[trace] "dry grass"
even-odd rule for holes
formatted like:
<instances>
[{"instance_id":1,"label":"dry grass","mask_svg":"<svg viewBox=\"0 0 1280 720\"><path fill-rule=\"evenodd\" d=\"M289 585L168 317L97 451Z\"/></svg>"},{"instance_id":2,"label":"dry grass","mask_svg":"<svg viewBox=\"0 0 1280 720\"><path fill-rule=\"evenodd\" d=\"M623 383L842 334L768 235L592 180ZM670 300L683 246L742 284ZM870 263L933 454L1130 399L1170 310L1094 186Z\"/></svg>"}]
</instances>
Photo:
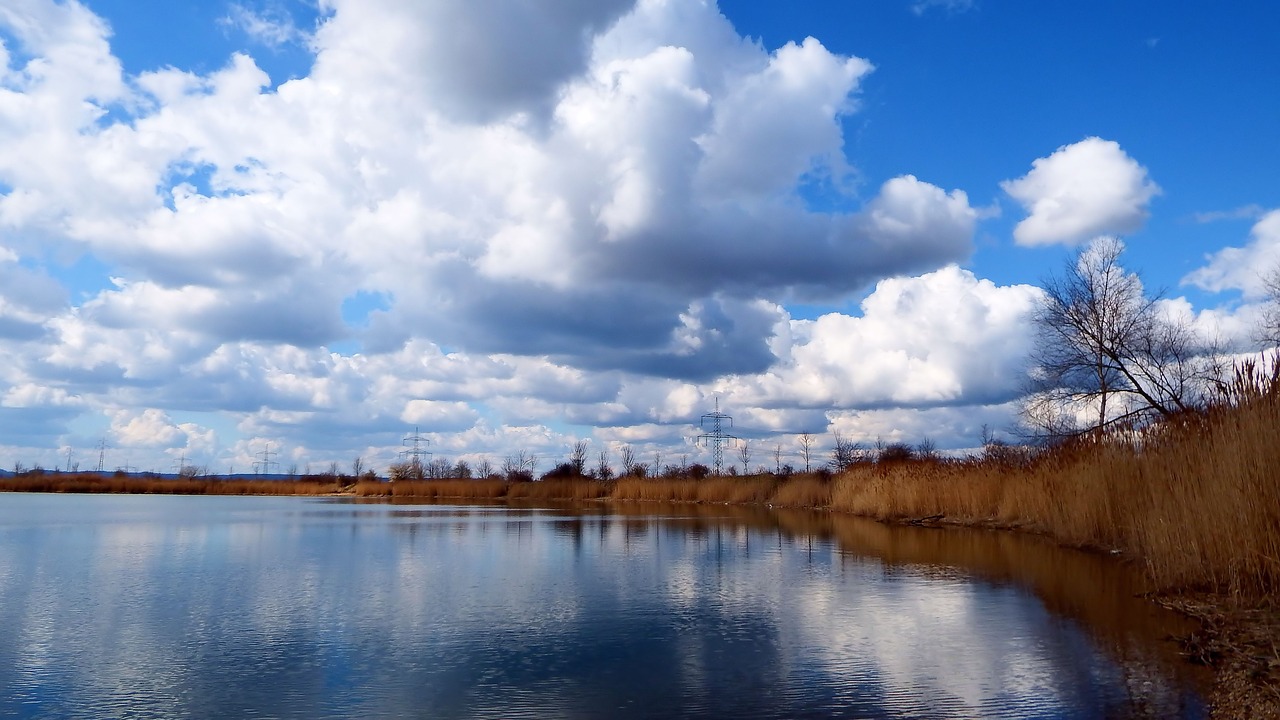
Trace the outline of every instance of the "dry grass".
<instances>
[{"instance_id":1,"label":"dry grass","mask_svg":"<svg viewBox=\"0 0 1280 720\"><path fill-rule=\"evenodd\" d=\"M518 482L509 484L507 497L514 499L590 500L610 497L614 483L583 479L550 479L537 482Z\"/></svg>"},{"instance_id":2,"label":"dry grass","mask_svg":"<svg viewBox=\"0 0 1280 720\"><path fill-rule=\"evenodd\" d=\"M771 500L779 481L772 476L749 476L745 477L711 477L701 480L659 478L655 479L628 477L617 481L610 499L658 502L689 502L743 504L766 504Z\"/></svg>"},{"instance_id":3,"label":"dry grass","mask_svg":"<svg viewBox=\"0 0 1280 720\"><path fill-rule=\"evenodd\" d=\"M344 488L341 482L297 481L259 481L203 479L163 479L159 478L106 476L89 473L62 474L54 473L0 479L0 491L15 492L144 494L221 495L263 495L308 496L328 495L343 492Z\"/></svg>"},{"instance_id":4,"label":"dry grass","mask_svg":"<svg viewBox=\"0 0 1280 720\"><path fill-rule=\"evenodd\" d=\"M514 482L498 479L450 479L415 481L402 481L391 483L363 481L357 483L353 491L358 497L382 497L428 499L484 499L591 500L609 497L612 491L612 483L600 482L585 478L577 479L551 479L538 482Z\"/></svg>"},{"instance_id":5,"label":"dry grass","mask_svg":"<svg viewBox=\"0 0 1280 720\"><path fill-rule=\"evenodd\" d=\"M618 500L657 502L695 502L698 498L698 487L703 481L687 479L652 479L628 477L617 480L611 499Z\"/></svg>"},{"instance_id":6,"label":"dry grass","mask_svg":"<svg viewBox=\"0 0 1280 720\"><path fill-rule=\"evenodd\" d=\"M388 483L384 482L360 481L355 486L353 492L357 497L384 497L433 499L442 498L465 499L496 499L506 497L507 483L500 480L479 480L445 479L443 480L403 481Z\"/></svg>"},{"instance_id":7,"label":"dry grass","mask_svg":"<svg viewBox=\"0 0 1280 720\"><path fill-rule=\"evenodd\" d=\"M776 491L771 499L770 504L780 507L818 508L827 508L831 502L832 483L828 480L814 475L799 475L779 484Z\"/></svg>"}]
</instances>

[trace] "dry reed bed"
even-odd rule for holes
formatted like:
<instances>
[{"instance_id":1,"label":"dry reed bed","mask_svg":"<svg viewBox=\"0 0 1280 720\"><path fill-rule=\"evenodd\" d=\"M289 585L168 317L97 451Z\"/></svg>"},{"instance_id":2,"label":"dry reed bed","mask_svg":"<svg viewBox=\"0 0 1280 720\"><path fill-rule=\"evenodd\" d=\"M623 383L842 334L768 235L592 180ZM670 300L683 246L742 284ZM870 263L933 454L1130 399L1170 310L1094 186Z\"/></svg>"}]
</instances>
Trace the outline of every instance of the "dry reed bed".
<instances>
[{"instance_id":1,"label":"dry reed bed","mask_svg":"<svg viewBox=\"0 0 1280 720\"><path fill-rule=\"evenodd\" d=\"M342 482L298 481L259 481L192 479L168 479L104 476L93 474L45 474L0 479L0 491L15 492L138 494L231 495L319 496L341 493L344 489Z\"/></svg>"},{"instance_id":2,"label":"dry reed bed","mask_svg":"<svg viewBox=\"0 0 1280 720\"><path fill-rule=\"evenodd\" d=\"M860 468L837 477L831 495L831 509L895 522L943 515L948 522L1022 528L1042 532L1067 545L1119 551L1142 562L1158 587L1223 591L1233 595L1260 596L1280 591L1280 401L1270 398L1235 408L1215 410L1204 416L1189 416L1145 434L1139 441L1083 443L1051 454L1027 466L1017 467L988 463L916 463Z\"/></svg>"}]
</instances>

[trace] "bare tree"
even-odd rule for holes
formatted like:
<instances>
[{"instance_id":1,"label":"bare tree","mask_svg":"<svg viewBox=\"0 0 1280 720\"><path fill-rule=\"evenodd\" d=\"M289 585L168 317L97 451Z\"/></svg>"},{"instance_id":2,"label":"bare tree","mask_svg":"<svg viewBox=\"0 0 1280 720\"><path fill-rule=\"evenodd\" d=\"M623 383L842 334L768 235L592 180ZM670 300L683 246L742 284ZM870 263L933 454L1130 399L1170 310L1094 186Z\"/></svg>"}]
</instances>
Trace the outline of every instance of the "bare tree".
<instances>
[{"instance_id":1,"label":"bare tree","mask_svg":"<svg viewBox=\"0 0 1280 720\"><path fill-rule=\"evenodd\" d=\"M574 445L570 457L570 463L573 467L575 473L579 476L584 476L586 471L587 450L588 444L588 440L578 440Z\"/></svg>"},{"instance_id":2,"label":"bare tree","mask_svg":"<svg viewBox=\"0 0 1280 720\"><path fill-rule=\"evenodd\" d=\"M779 442L775 447L773 454L775 462L775 474L781 474L781 468L782 446Z\"/></svg>"},{"instance_id":3,"label":"bare tree","mask_svg":"<svg viewBox=\"0 0 1280 720\"><path fill-rule=\"evenodd\" d=\"M599 480L607 480L611 479L613 472L609 462L609 455L607 449L603 449L599 451L597 467L595 471L596 478Z\"/></svg>"},{"instance_id":4,"label":"bare tree","mask_svg":"<svg viewBox=\"0 0 1280 720\"><path fill-rule=\"evenodd\" d=\"M487 479L494 473L492 464L487 456L481 459L477 466L477 475L483 479Z\"/></svg>"},{"instance_id":5,"label":"bare tree","mask_svg":"<svg viewBox=\"0 0 1280 720\"><path fill-rule=\"evenodd\" d=\"M831 453L832 457L831 466L833 471L839 472L846 470L858 461L862 452L861 444L843 436L839 430L833 431L834 443Z\"/></svg>"},{"instance_id":6,"label":"bare tree","mask_svg":"<svg viewBox=\"0 0 1280 720\"><path fill-rule=\"evenodd\" d=\"M1022 409L1023 422L1036 434L1050 438L1072 435L1122 423L1142 421L1202 407L1213 380L1220 369L1214 344L1198 339L1187 324L1165 317L1154 298L1147 297L1139 277L1120 266L1123 243L1113 238L1101 238L1076 255L1063 274L1045 281L1043 298L1033 317L1037 337L1031 356L1031 386Z\"/></svg>"},{"instance_id":7,"label":"bare tree","mask_svg":"<svg viewBox=\"0 0 1280 720\"><path fill-rule=\"evenodd\" d=\"M621 459L624 474L630 476L643 475L646 469L643 464L638 462L636 453L630 445L624 445L621 449Z\"/></svg>"},{"instance_id":8,"label":"bare tree","mask_svg":"<svg viewBox=\"0 0 1280 720\"><path fill-rule=\"evenodd\" d=\"M804 432L799 436L799 441L801 452L801 456L804 462L805 473L808 473L812 471L811 465L812 451L815 438L808 432Z\"/></svg>"},{"instance_id":9,"label":"bare tree","mask_svg":"<svg viewBox=\"0 0 1280 720\"><path fill-rule=\"evenodd\" d=\"M523 477L530 480L535 472L538 459L537 456L521 449L516 455L509 455L504 458L502 469L502 473L509 478Z\"/></svg>"},{"instance_id":10,"label":"bare tree","mask_svg":"<svg viewBox=\"0 0 1280 720\"><path fill-rule=\"evenodd\" d=\"M421 463L414 463L410 461L402 461L391 464L388 469L388 477L392 482L403 481L414 481L423 479L423 469Z\"/></svg>"},{"instance_id":11,"label":"bare tree","mask_svg":"<svg viewBox=\"0 0 1280 720\"><path fill-rule=\"evenodd\" d=\"M358 456L352 461L351 468L353 477L360 478L363 474L365 467L362 457Z\"/></svg>"},{"instance_id":12,"label":"bare tree","mask_svg":"<svg viewBox=\"0 0 1280 720\"><path fill-rule=\"evenodd\" d=\"M750 444L748 440L743 439L738 446L738 455L743 467L743 475L749 474L749 465L752 455Z\"/></svg>"},{"instance_id":13,"label":"bare tree","mask_svg":"<svg viewBox=\"0 0 1280 720\"><path fill-rule=\"evenodd\" d=\"M1256 330L1256 340L1269 347L1280 346L1280 265L1264 276L1263 281L1267 296L1267 303L1263 310L1260 325Z\"/></svg>"}]
</instances>

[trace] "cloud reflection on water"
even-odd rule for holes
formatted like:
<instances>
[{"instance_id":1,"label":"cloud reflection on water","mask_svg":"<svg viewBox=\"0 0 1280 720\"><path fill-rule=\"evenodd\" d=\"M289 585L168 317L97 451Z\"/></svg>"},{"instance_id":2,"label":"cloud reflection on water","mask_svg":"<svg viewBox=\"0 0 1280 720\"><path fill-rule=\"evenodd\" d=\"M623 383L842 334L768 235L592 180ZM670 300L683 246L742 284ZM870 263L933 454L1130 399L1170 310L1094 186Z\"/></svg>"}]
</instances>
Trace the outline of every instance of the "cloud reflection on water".
<instances>
[{"instance_id":1,"label":"cloud reflection on water","mask_svg":"<svg viewBox=\"0 0 1280 720\"><path fill-rule=\"evenodd\" d=\"M98 498L8 496L0 506L0 624L17 632L0 659L0 714L22 717L94 714L170 717L256 714L280 717L637 716L685 715L771 717L848 712L861 716L1198 716L1197 700L1166 662L1127 574L1099 569L1100 559L1024 542L1025 548L961 533L893 528L806 515L675 508L664 518L588 512L328 504L296 499L228 498L140 498L103 504ZM1055 599L1040 585L1013 576L1041 564L1092 583ZM57 518L96 502L103 506L60 528ZM1072 612L1080 604L1102 609L1112 621Z\"/></svg>"}]
</instances>

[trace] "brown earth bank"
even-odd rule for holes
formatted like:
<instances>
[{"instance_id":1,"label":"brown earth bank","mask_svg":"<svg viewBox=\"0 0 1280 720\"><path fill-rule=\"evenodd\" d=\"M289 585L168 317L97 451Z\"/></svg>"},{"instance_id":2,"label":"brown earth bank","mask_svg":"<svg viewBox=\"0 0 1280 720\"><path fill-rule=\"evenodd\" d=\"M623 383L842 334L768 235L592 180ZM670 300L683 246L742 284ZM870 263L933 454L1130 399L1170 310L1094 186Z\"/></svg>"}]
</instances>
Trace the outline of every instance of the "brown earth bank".
<instances>
[{"instance_id":1,"label":"brown earth bank","mask_svg":"<svg viewBox=\"0 0 1280 720\"><path fill-rule=\"evenodd\" d=\"M535 482L491 478L386 482L319 475L294 481L193 479L185 480L61 474L28 475L0 480L0 491L69 492L311 495L345 494L358 497L416 500L582 501L707 503L818 509L896 524L997 528L1041 535L1060 544L1110 555L1138 566L1149 580L1151 601L1196 619L1199 628L1178 640L1188 660L1214 669L1213 716L1221 718L1280 718L1280 608L1272 598L1280 587L1280 394L1274 384L1265 392L1238 396L1235 402L1204 412L1176 417L1145 429L1080 440L1034 454L1011 448L989 448L981 459L856 463L837 474L815 473L781 476L624 478L602 481L584 477L550 478Z\"/></svg>"}]
</instances>

